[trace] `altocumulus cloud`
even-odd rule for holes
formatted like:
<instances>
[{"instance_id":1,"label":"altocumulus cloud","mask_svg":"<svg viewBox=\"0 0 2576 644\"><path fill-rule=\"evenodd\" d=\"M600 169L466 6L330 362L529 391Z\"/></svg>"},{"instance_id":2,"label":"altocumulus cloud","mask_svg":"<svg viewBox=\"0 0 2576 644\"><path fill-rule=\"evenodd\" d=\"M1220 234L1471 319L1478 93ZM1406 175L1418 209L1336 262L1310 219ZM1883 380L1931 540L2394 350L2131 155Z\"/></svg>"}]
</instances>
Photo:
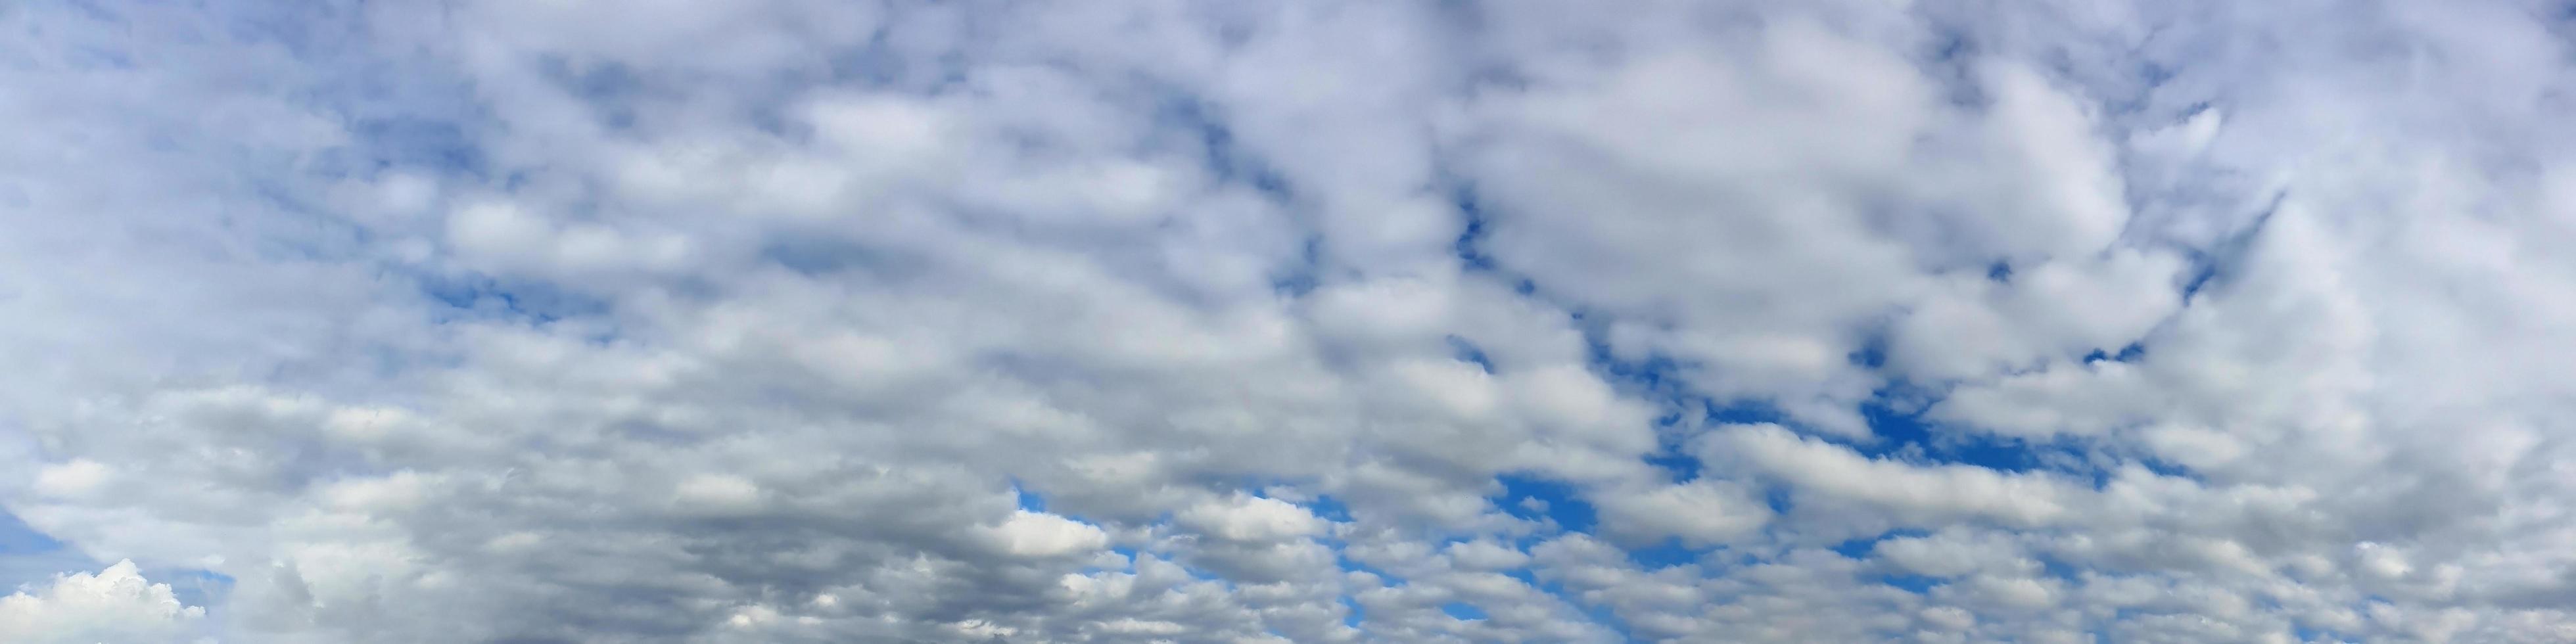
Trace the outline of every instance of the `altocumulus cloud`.
<instances>
[{"instance_id":1,"label":"altocumulus cloud","mask_svg":"<svg viewBox=\"0 0 2576 644\"><path fill-rule=\"evenodd\" d=\"M35 2L0 10L0 505L0 640L43 642L2576 642L2576 279L2576 18L2546 2L1938 0L1083 2Z\"/></svg>"}]
</instances>

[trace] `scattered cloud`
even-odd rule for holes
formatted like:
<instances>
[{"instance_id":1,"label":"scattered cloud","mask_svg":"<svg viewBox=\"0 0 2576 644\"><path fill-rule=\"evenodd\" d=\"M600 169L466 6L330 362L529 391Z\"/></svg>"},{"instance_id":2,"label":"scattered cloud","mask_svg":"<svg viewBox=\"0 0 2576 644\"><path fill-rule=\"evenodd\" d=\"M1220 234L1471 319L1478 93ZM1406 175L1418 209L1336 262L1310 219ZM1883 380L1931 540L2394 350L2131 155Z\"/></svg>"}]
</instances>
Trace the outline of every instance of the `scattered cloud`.
<instances>
[{"instance_id":1,"label":"scattered cloud","mask_svg":"<svg viewBox=\"0 0 2576 644\"><path fill-rule=\"evenodd\" d=\"M1566 2L459 2L24 4L0 12L0 87L44 88L0 99L0 306L11 326L0 347L0 520L0 640L281 642L616 641L680 642L2557 641L2576 638L2576 492L2565 367L2575 356L2576 132L2559 124L2575 82L2566 11L2518 0L2447 3L1648 1L1605 12Z\"/></svg>"}]
</instances>

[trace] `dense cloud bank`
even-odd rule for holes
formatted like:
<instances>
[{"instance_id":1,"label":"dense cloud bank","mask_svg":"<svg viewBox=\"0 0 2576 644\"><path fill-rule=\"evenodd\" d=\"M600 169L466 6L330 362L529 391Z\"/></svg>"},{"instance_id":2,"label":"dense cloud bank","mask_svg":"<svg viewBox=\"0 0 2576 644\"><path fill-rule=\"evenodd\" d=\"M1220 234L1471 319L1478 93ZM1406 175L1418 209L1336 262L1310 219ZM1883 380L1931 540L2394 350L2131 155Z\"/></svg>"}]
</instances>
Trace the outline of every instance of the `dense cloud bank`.
<instances>
[{"instance_id":1,"label":"dense cloud bank","mask_svg":"<svg viewBox=\"0 0 2576 644\"><path fill-rule=\"evenodd\" d=\"M1642 1L448 2L7 3L0 14L0 416L2 640L46 642L2073 642L2576 642L2576 293L2576 79L2568 9L2538 2Z\"/></svg>"}]
</instances>

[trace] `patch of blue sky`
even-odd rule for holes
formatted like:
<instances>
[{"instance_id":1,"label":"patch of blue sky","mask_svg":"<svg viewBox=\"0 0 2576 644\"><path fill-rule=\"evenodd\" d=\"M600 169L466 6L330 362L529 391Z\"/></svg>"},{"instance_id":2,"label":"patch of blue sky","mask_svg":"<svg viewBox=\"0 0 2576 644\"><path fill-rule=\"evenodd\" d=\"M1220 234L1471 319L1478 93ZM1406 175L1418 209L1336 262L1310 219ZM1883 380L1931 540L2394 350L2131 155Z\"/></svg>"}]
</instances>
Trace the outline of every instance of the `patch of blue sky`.
<instances>
[{"instance_id":1,"label":"patch of blue sky","mask_svg":"<svg viewBox=\"0 0 2576 644\"><path fill-rule=\"evenodd\" d=\"M1286 204L1294 200L1294 192L1284 175L1263 160L1245 151L1220 115L1209 114L1210 106L1195 96L1173 95L1160 103L1156 116L1157 125L1170 131L1189 133L1200 147L1203 165L1220 181L1244 183L1275 203Z\"/></svg>"},{"instance_id":2,"label":"patch of blue sky","mask_svg":"<svg viewBox=\"0 0 2576 644\"><path fill-rule=\"evenodd\" d=\"M1877 544L1892 539L1928 536L1929 532L1917 529L1896 529L1874 536L1851 539L1837 544L1830 549L1845 557L1853 559L1868 559Z\"/></svg>"},{"instance_id":3,"label":"patch of blue sky","mask_svg":"<svg viewBox=\"0 0 2576 644\"><path fill-rule=\"evenodd\" d=\"M1274 291L1284 296L1295 297L1310 293L1322 283L1322 261L1320 239L1310 235L1302 244L1298 262L1271 276L1271 284Z\"/></svg>"},{"instance_id":4,"label":"patch of blue sky","mask_svg":"<svg viewBox=\"0 0 2576 644\"><path fill-rule=\"evenodd\" d=\"M327 159L337 170L348 175L365 176L391 167L444 174L480 177L490 170L489 159L465 126L450 120L411 115L395 115L354 121L349 124L350 134L361 146Z\"/></svg>"},{"instance_id":5,"label":"patch of blue sky","mask_svg":"<svg viewBox=\"0 0 2576 644\"><path fill-rule=\"evenodd\" d=\"M2009 472L2024 472L2042 468L2048 461L2043 451L2073 451L2073 446L2052 444L2042 445L2019 439L1998 437L1980 432L1950 431L1925 417L1921 411L1904 411L1875 399L1862 405L1860 410L1877 441L1852 444L1856 451L1875 458L1897 458L1936 463L1973 465Z\"/></svg>"},{"instance_id":6,"label":"patch of blue sky","mask_svg":"<svg viewBox=\"0 0 2576 644\"><path fill-rule=\"evenodd\" d=\"M1945 393L1942 388L1891 377L1858 409L1871 429L1875 440L1857 441L1808 431L1811 436L1842 444L1873 458L1896 458L1926 464L1966 464L2014 473L2055 468L2077 468L2101 482L2108 472L2081 466L2092 461L2082 445L2069 441L2035 442L1943 427L1923 414ZM1687 428L1729 424L1772 423L1803 430L1771 401L1758 399L1718 400L1698 393L1687 384L1692 366L1663 354L1622 357L1606 340L1606 325L1577 310L1574 315L1584 324L1592 369L1624 394L1659 403L1673 411L1664 416L1663 448L1645 458L1679 482L1698 478L1699 463L1680 450ZM1877 371L1884 366L1887 356L1885 333L1870 333L1846 359L1856 366ZM2141 359L2147 350L2142 343L2088 358L2130 361ZM1996 279L2009 279L2008 265L1989 269ZM1472 238L1461 237L1462 248L1472 248ZM1694 413L1699 423L1681 422Z\"/></svg>"},{"instance_id":7,"label":"patch of blue sky","mask_svg":"<svg viewBox=\"0 0 2576 644\"><path fill-rule=\"evenodd\" d=\"M1597 514L1592 505L1580 499L1576 489L1567 483L1524 475L1506 474L1496 478L1503 488L1502 494L1487 499L1514 517L1551 522L1561 529L1572 532L1592 532L1597 522Z\"/></svg>"},{"instance_id":8,"label":"patch of blue sky","mask_svg":"<svg viewBox=\"0 0 2576 644\"><path fill-rule=\"evenodd\" d=\"M2042 574L2055 579L2070 581L2076 581L2080 579L2084 569L2047 554L2040 554L2035 556L2042 567Z\"/></svg>"},{"instance_id":9,"label":"patch of blue sky","mask_svg":"<svg viewBox=\"0 0 2576 644\"><path fill-rule=\"evenodd\" d=\"M1495 373L1495 368L1490 358L1480 346L1460 336L1450 335L1445 338L1452 350L1453 358L1459 361L1476 365L1488 374Z\"/></svg>"},{"instance_id":10,"label":"patch of blue sky","mask_svg":"<svg viewBox=\"0 0 2576 644\"><path fill-rule=\"evenodd\" d=\"M1488 615L1485 611L1471 603L1462 601L1452 601L1441 605L1442 612L1455 619L1463 621L1474 621L1487 619Z\"/></svg>"},{"instance_id":11,"label":"patch of blue sky","mask_svg":"<svg viewBox=\"0 0 2576 644\"><path fill-rule=\"evenodd\" d=\"M2291 631L2298 642L2333 642L2337 643L2354 641L2346 638L2337 632L2304 624L2295 624Z\"/></svg>"},{"instance_id":12,"label":"patch of blue sky","mask_svg":"<svg viewBox=\"0 0 2576 644\"><path fill-rule=\"evenodd\" d=\"M1658 353L1639 356L1622 356L1608 341L1608 321L1600 316L1575 309L1571 314L1585 335L1588 360L1592 368L1619 390L1645 399L1673 404L1705 401L1706 397L1698 394L1690 388L1684 372L1691 366L1669 356Z\"/></svg>"},{"instance_id":13,"label":"patch of blue sky","mask_svg":"<svg viewBox=\"0 0 2576 644\"><path fill-rule=\"evenodd\" d=\"M99 570L106 565L26 524L14 513L0 509L0 596L22 586L47 582L57 574Z\"/></svg>"},{"instance_id":14,"label":"patch of blue sky","mask_svg":"<svg viewBox=\"0 0 2576 644\"><path fill-rule=\"evenodd\" d=\"M1025 483L1014 478L1010 483L1018 508L1024 511L1054 514L1072 520L1094 525L1102 524L1081 512L1062 511L1051 506L1046 495L1025 485ZM1171 519L1170 513L1166 512L1155 520L1154 525L1168 525ZM1132 558L1136 553L1132 549L1112 548Z\"/></svg>"},{"instance_id":15,"label":"patch of blue sky","mask_svg":"<svg viewBox=\"0 0 2576 644\"><path fill-rule=\"evenodd\" d=\"M1044 495L1029 489L1019 481L1013 480L1011 484L1019 508L1031 512L1047 512L1047 504Z\"/></svg>"},{"instance_id":16,"label":"patch of blue sky","mask_svg":"<svg viewBox=\"0 0 2576 644\"><path fill-rule=\"evenodd\" d=\"M1536 282L1524 275L1510 271L1498 263L1482 247L1483 241L1490 232L1491 221L1471 186L1452 178L1443 181L1452 185L1449 191L1452 206L1461 216L1463 220L1460 233L1451 245L1451 254L1460 261L1465 272L1485 276L1510 285L1516 294L1544 301L1551 301L1537 293ZM1559 301L1559 307L1571 310L1577 308Z\"/></svg>"},{"instance_id":17,"label":"patch of blue sky","mask_svg":"<svg viewBox=\"0 0 2576 644\"><path fill-rule=\"evenodd\" d=\"M13 513L0 510L0 555L14 555L53 552L64 548L65 544L29 526Z\"/></svg>"},{"instance_id":18,"label":"patch of blue sky","mask_svg":"<svg viewBox=\"0 0 2576 644\"><path fill-rule=\"evenodd\" d=\"M1715 550L1715 548L1695 548L1687 545L1677 538L1668 538L1648 546L1625 548L1626 553L1631 562L1646 570L1658 570L1696 563L1706 554Z\"/></svg>"},{"instance_id":19,"label":"patch of blue sky","mask_svg":"<svg viewBox=\"0 0 2576 644\"><path fill-rule=\"evenodd\" d=\"M148 568L137 571L149 582L169 585L174 597L184 605L195 606L213 606L222 604L237 582L233 577L208 570L189 568Z\"/></svg>"},{"instance_id":20,"label":"patch of blue sky","mask_svg":"<svg viewBox=\"0 0 2576 644\"><path fill-rule=\"evenodd\" d=\"M1450 189L1451 206L1464 218L1461 233L1453 242L1451 252L1469 272L1487 273L1498 272L1500 267L1480 248L1480 244L1487 231L1487 222L1484 211L1473 190L1463 186Z\"/></svg>"},{"instance_id":21,"label":"patch of blue sky","mask_svg":"<svg viewBox=\"0 0 2576 644\"><path fill-rule=\"evenodd\" d=\"M1310 500L1297 504L1315 515L1324 519L1336 522L1349 522L1354 520L1347 504L1331 495L1318 495Z\"/></svg>"},{"instance_id":22,"label":"patch of blue sky","mask_svg":"<svg viewBox=\"0 0 2576 644\"><path fill-rule=\"evenodd\" d=\"M589 105L602 124L613 130L626 130L633 126L635 117L634 106L646 90L641 78L625 65L604 61L590 61L577 65L560 56L545 56L538 61L537 70L550 81Z\"/></svg>"},{"instance_id":23,"label":"patch of blue sky","mask_svg":"<svg viewBox=\"0 0 2576 644\"><path fill-rule=\"evenodd\" d=\"M606 303L539 282L516 280L501 280L479 275L447 276L423 274L415 276L422 293L448 307L443 319L514 320L533 325L543 325L569 317L597 315L606 311Z\"/></svg>"},{"instance_id":24,"label":"patch of blue sky","mask_svg":"<svg viewBox=\"0 0 2576 644\"><path fill-rule=\"evenodd\" d=\"M1945 581L1939 578L1920 575L1904 574L1888 574L1875 576L1874 582L1918 594L1928 593L1931 589L1944 585Z\"/></svg>"},{"instance_id":25,"label":"patch of blue sky","mask_svg":"<svg viewBox=\"0 0 2576 644\"><path fill-rule=\"evenodd\" d=\"M2277 191L2271 194L2263 209L2245 226L2221 239L2209 249L2177 248L2191 264L2191 271L2180 288L2181 297L2187 305L2201 293L2210 288L2224 285L2228 277L2230 267L2251 251L2254 241L2287 199L2286 191Z\"/></svg>"},{"instance_id":26,"label":"patch of blue sky","mask_svg":"<svg viewBox=\"0 0 2576 644\"><path fill-rule=\"evenodd\" d=\"M2120 348L2116 353L2097 349L2082 357L2081 361L2087 363L2106 362L2134 363L2139 361L2144 357L2146 349L2143 343L2133 342Z\"/></svg>"},{"instance_id":27,"label":"patch of blue sky","mask_svg":"<svg viewBox=\"0 0 2576 644\"><path fill-rule=\"evenodd\" d=\"M844 273L859 274L891 281L899 281L919 277L932 266L930 258L916 252L827 235L782 235L765 239L758 252L762 260L806 276L818 277Z\"/></svg>"},{"instance_id":28,"label":"patch of blue sky","mask_svg":"<svg viewBox=\"0 0 2576 644\"><path fill-rule=\"evenodd\" d=\"M1869 537L1850 539L1835 545L1830 549L1844 557L1857 560L1867 560L1873 558L1875 548L1881 543L1891 539L1920 537L1928 535L1928 531L1917 529L1899 529ZM1862 575L1863 581L1897 588L1920 594L1945 583L1941 578L1921 575L1894 573L1872 573Z\"/></svg>"},{"instance_id":29,"label":"patch of blue sky","mask_svg":"<svg viewBox=\"0 0 2576 644\"><path fill-rule=\"evenodd\" d=\"M904 82L904 72L908 69L905 58L882 39L877 39L866 46L834 55L829 62L831 79L836 84L847 84L873 88L883 88Z\"/></svg>"}]
</instances>

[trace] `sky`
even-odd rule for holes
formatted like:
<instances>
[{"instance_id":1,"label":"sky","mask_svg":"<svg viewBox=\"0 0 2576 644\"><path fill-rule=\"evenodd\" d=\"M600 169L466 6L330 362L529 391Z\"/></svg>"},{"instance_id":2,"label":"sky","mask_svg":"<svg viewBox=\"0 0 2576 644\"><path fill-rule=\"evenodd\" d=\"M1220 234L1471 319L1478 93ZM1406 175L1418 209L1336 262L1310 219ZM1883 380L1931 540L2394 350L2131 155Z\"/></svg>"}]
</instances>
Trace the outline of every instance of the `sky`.
<instances>
[{"instance_id":1,"label":"sky","mask_svg":"<svg viewBox=\"0 0 2576 644\"><path fill-rule=\"evenodd\" d=\"M2576 642L2576 253L2576 7L2535 0L1631 0L861 1L521 0L193 2L30 0L0 5L0 637L0 641L170 643L2354 642Z\"/></svg>"}]
</instances>

